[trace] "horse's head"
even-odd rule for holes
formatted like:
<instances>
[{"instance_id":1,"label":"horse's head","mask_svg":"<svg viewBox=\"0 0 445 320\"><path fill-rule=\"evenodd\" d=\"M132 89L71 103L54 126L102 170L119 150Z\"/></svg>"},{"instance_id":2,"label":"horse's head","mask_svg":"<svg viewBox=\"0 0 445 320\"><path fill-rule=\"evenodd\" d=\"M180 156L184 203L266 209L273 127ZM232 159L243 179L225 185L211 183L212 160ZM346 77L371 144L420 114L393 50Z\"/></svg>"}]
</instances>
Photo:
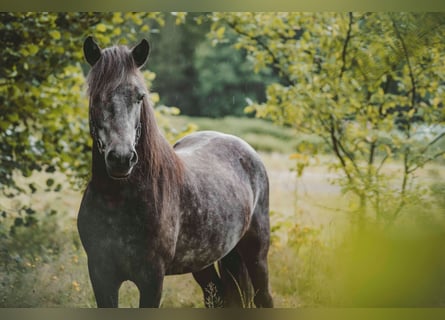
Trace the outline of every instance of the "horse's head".
<instances>
[{"instance_id":1,"label":"horse's head","mask_svg":"<svg viewBox=\"0 0 445 320\"><path fill-rule=\"evenodd\" d=\"M147 101L148 92L139 69L143 66L147 59L149 52L149 43L144 39L132 49L122 46L115 46L101 50L90 36L84 42L84 54L87 61L92 67L88 78L90 101L90 128L92 137L99 151L104 157L107 171L109 176L114 179L123 179L128 177L138 160L136 149L141 132L141 109Z\"/></svg>"}]
</instances>

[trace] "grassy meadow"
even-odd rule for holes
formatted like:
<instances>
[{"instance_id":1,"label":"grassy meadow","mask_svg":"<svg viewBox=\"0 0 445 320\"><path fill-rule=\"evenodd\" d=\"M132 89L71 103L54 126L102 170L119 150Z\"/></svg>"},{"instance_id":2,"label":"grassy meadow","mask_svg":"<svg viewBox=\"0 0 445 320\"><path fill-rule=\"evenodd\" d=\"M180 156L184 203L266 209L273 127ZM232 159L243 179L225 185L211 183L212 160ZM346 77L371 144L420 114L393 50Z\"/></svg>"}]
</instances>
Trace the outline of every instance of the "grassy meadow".
<instances>
[{"instance_id":1,"label":"grassy meadow","mask_svg":"<svg viewBox=\"0 0 445 320\"><path fill-rule=\"evenodd\" d=\"M299 178L292 169L295 165L290 156L300 139L315 139L310 136L296 137L291 129L280 128L262 120L229 118L221 119L194 119L180 116L169 119L177 129L192 121L201 130L218 130L241 136L258 150L267 167L271 185L271 205L272 239L269 261L271 290L277 307L359 306L364 307L445 306L445 227L443 219L445 191L444 183L445 169L438 163L424 168L417 178L437 191L426 202L405 209L400 224L388 227L371 226L360 233L350 227L347 196L341 193L340 188L329 182L337 175L327 168L333 159L330 155L319 155ZM65 187L58 193L45 191L46 174L36 174L30 178L17 178L24 186L32 180L38 188L36 192L20 199L1 199L1 206L11 211L25 203L32 204L37 211L38 223L29 227L16 227L13 235L0 240L0 307L96 307L87 271L86 257L77 235L76 218L82 192L71 190L61 174L54 179ZM203 307L201 292L191 275L166 277L161 307ZM120 307L136 307L138 303L137 291L133 283L125 282L120 290ZM13 222L5 219L0 228L9 228ZM396 172L401 168L395 163L390 166Z\"/></svg>"}]
</instances>

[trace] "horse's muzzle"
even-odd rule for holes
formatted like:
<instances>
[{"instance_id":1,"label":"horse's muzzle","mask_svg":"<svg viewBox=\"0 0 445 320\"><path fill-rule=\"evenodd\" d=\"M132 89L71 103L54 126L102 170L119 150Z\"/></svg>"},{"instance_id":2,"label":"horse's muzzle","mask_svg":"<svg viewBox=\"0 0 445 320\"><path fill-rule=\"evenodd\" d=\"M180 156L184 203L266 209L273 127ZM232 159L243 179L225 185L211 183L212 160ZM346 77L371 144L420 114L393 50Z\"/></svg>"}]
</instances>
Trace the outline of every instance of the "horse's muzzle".
<instances>
[{"instance_id":1,"label":"horse's muzzle","mask_svg":"<svg viewBox=\"0 0 445 320\"><path fill-rule=\"evenodd\" d=\"M105 157L107 171L110 177L114 179L123 179L128 178L134 166L137 162L138 158L137 154L135 150L131 150L128 152L120 152L115 149L108 151Z\"/></svg>"}]
</instances>

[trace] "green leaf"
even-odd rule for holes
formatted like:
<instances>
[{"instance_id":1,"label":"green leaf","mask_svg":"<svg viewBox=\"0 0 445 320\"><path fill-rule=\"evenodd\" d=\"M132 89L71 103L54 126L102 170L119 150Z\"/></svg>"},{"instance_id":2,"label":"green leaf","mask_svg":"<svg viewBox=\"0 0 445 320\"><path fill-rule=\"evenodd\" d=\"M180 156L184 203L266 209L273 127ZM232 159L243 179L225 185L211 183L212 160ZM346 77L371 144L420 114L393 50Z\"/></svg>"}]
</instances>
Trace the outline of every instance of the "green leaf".
<instances>
[{"instance_id":1,"label":"green leaf","mask_svg":"<svg viewBox=\"0 0 445 320\"><path fill-rule=\"evenodd\" d=\"M27 216L25 222L24 226L29 227L36 225L38 221L34 216Z\"/></svg>"},{"instance_id":2,"label":"green leaf","mask_svg":"<svg viewBox=\"0 0 445 320\"><path fill-rule=\"evenodd\" d=\"M35 183L31 183L28 185L31 190L31 193L34 194L37 190L36 185L35 187Z\"/></svg>"},{"instance_id":3,"label":"green leaf","mask_svg":"<svg viewBox=\"0 0 445 320\"><path fill-rule=\"evenodd\" d=\"M49 166L45 169L45 172L50 173L54 173L56 170L55 166L51 165Z\"/></svg>"},{"instance_id":4,"label":"green leaf","mask_svg":"<svg viewBox=\"0 0 445 320\"><path fill-rule=\"evenodd\" d=\"M61 39L61 35L59 31L55 30L51 30L49 33L52 38L56 40L60 40Z\"/></svg>"},{"instance_id":5,"label":"green leaf","mask_svg":"<svg viewBox=\"0 0 445 320\"><path fill-rule=\"evenodd\" d=\"M19 218L15 218L14 221L14 226L17 227L24 225L24 222L23 218L17 217Z\"/></svg>"},{"instance_id":6,"label":"green leaf","mask_svg":"<svg viewBox=\"0 0 445 320\"><path fill-rule=\"evenodd\" d=\"M49 187L51 187L53 184L54 186L55 180L51 178L49 178L48 180L47 178L46 185Z\"/></svg>"},{"instance_id":7,"label":"green leaf","mask_svg":"<svg viewBox=\"0 0 445 320\"><path fill-rule=\"evenodd\" d=\"M101 23L96 26L96 30L99 32L105 32L107 30L107 26L106 28L105 24Z\"/></svg>"},{"instance_id":8,"label":"green leaf","mask_svg":"<svg viewBox=\"0 0 445 320\"><path fill-rule=\"evenodd\" d=\"M36 213L37 212L33 209L29 207L25 209L26 214L31 215Z\"/></svg>"},{"instance_id":9,"label":"green leaf","mask_svg":"<svg viewBox=\"0 0 445 320\"><path fill-rule=\"evenodd\" d=\"M38 46L34 44L30 44L29 46L28 44L28 50L30 55L34 55L39 51L39 47Z\"/></svg>"},{"instance_id":10,"label":"green leaf","mask_svg":"<svg viewBox=\"0 0 445 320\"><path fill-rule=\"evenodd\" d=\"M215 34L218 39L222 39L224 35L225 31L225 27L223 26L219 28L218 28L215 33Z\"/></svg>"}]
</instances>

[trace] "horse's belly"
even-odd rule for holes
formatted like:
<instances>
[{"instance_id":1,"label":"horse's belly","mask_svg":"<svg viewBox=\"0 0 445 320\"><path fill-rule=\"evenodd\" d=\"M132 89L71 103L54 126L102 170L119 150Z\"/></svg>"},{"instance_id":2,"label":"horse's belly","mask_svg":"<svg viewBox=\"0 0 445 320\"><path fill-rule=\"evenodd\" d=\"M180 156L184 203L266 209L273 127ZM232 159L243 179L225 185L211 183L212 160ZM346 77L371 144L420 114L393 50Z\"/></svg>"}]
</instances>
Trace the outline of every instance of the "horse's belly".
<instances>
[{"instance_id":1,"label":"horse's belly","mask_svg":"<svg viewBox=\"0 0 445 320\"><path fill-rule=\"evenodd\" d=\"M179 238L176 247L175 256L171 264L167 269L167 274L179 274L193 272L201 270L213 263L219 260L230 252L237 244L241 238L246 228L245 223L240 216L237 220L234 216L231 224L227 224L205 229L197 225L194 231Z\"/></svg>"},{"instance_id":2,"label":"horse's belly","mask_svg":"<svg viewBox=\"0 0 445 320\"><path fill-rule=\"evenodd\" d=\"M174 260L167 269L167 273L168 275L189 273L194 272L201 270L219 260L227 254L232 248L229 247L224 250L213 250L209 247L207 251L206 248L201 248L194 250L191 249L179 255L175 256Z\"/></svg>"}]
</instances>

